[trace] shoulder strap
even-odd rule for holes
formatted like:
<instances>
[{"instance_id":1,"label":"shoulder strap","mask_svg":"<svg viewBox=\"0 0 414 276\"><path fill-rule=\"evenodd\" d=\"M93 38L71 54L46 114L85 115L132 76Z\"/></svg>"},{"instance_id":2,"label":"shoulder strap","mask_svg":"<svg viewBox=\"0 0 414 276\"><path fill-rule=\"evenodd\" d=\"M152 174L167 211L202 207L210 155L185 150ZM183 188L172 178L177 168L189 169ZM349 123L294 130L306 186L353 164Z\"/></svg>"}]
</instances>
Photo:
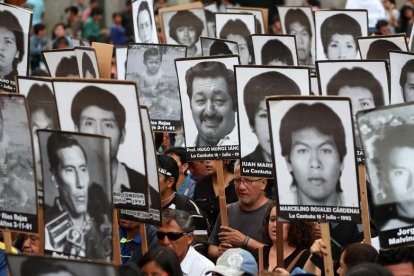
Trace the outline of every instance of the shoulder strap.
<instances>
[{"instance_id":1,"label":"shoulder strap","mask_svg":"<svg viewBox=\"0 0 414 276\"><path fill-rule=\"evenodd\" d=\"M300 258L306 250L307 249L303 249L292 261L288 267L285 269L290 273L292 269L293 269Z\"/></svg>"}]
</instances>

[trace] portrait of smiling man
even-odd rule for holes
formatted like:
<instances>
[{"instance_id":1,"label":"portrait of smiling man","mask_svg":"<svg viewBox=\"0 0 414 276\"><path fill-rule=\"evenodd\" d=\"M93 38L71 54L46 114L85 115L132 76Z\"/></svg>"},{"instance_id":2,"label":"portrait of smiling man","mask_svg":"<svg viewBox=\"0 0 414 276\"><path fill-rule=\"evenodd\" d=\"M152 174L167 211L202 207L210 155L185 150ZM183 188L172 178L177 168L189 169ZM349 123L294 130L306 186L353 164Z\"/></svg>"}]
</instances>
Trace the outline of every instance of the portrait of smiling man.
<instances>
[{"instance_id":1,"label":"portrait of smiling man","mask_svg":"<svg viewBox=\"0 0 414 276\"><path fill-rule=\"evenodd\" d=\"M292 177L292 182L290 187L293 197L293 202L281 202L281 204L306 205L329 206L345 206L345 199L340 180L341 175L344 168L344 158L347 153L344 127L339 116L329 107L322 102L310 104L299 103L290 108L282 118L279 131L279 135L281 151L281 155L285 158L288 169ZM282 182L278 178L278 183Z\"/></svg>"},{"instance_id":2,"label":"portrait of smiling man","mask_svg":"<svg viewBox=\"0 0 414 276\"><path fill-rule=\"evenodd\" d=\"M237 98L234 74L232 70L228 69L224 63L216 61L205 61L199 63L187 70L185 77L192 116L198 132L196 140L192 142L186 142L186 146L194 146L201 147L210 146L239 145L236 124L235 116L237 108Z\"/></svg>"}]
</instances>

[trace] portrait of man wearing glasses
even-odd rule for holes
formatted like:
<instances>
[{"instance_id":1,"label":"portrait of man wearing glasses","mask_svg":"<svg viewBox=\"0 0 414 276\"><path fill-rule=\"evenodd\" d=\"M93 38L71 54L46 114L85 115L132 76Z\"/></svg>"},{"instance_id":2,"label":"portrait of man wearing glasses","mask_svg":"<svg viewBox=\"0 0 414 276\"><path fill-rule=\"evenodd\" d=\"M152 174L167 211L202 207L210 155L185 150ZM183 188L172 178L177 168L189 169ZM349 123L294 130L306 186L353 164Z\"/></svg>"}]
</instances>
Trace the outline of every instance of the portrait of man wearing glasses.
<instances>
[{"instance_id":1,"label":"portrait of man wearing glasses","mask_svg":"<svg viewBox=\"0 0 414 276\"><path fill-rule=\"evenodd\" d=\"M235 177L234 181L236 194L239 200L227 206L228 219L229 227L222 226L220 216L217 219L209 239L209 247L208 252L211 259L215 259L222 255L228 249L238 247L247 249L251 251L255 250L263 246L263 238L259 229L261 228L251 221L262 221L269 204L268 198L266 198L265 193L267 182L267 178L249 177L245 176L241 177L240 172L240 165L238 160L235 165Z\"/></svg>"},{"instance_id":2,"label":"portrait of man wearing glasses","mask_svg":"<svg viewBox=\"0 0 414 276\"><path fill-rule=\"evenodd\" d=\"M194 232L195 228L192 219L192 217L188 212L180 210L167 208L163 210L163 214L162 227L157 232L158 242L160 246L168 247L175 251L180 261L181 269L183 271L183 275L205 275L207 271L211 270L214 266L212 262L195 250L191 245L194 239Z\"/></svg>"}]
</instances>

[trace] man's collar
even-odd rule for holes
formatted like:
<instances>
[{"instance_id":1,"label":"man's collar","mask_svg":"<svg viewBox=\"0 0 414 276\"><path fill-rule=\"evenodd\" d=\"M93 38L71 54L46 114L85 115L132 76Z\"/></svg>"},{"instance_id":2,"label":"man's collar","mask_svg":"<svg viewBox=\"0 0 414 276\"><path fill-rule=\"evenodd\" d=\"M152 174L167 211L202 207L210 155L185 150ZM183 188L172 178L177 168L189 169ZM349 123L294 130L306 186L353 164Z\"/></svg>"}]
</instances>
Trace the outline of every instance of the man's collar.
<instances>
[{"instance_id":1,"label":"man's collar","mask_svg":"<svg viewBox=\"0 0 414 276\"><path fill-rule=\"evenodd\" d=\"M189 247L186 254L184 258L181 262L180 267L181 265L181 269L185 275L190 275L190 268L192 264L193 259L192 256L197 253L193 247L191 246L189 246Z\"/></svg>"}]
</instances>

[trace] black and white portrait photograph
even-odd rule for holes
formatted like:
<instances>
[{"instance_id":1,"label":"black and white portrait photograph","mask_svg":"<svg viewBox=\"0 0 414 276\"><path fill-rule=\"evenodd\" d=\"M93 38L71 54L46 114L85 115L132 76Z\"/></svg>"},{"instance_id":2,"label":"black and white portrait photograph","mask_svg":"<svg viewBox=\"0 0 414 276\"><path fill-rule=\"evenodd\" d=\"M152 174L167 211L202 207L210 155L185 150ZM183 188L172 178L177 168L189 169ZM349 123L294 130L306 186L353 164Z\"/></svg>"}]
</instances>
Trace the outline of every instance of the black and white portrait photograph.
<instances>
[{"instance_id":1,"label":"black and white portrait photograph","mask_svg":"<svg viewBox=\"0 0 414 276\"><path fill-rule=\"evenodd\" d=\"M17 81L17 90L19 94L26 96L27 105L31 120L31 129L33 140L33 149L35 161L36 177L36 182L39 199L43 198L43 194L42 173L38 138L37 134L37 130L40 129L59 130L60 129L57 109L52 81L49 79L34 78L18 76Z\"/></svg>"},{"instance_id":2,"label":"black and white portrait photograph","mask_svg":"<svg viewBox=\"0 0 414 276\"><path fill-rule=\"evenodd\" d=\"M200 37L201 44L202 50L202 56L207 56L228 55L237 55L239 54L237 42L223 39L219 39L206 37Z\"/></svg>"},{"instance_id":3,"label":"black and white portrait photograph","mask_svg":"<svg viewBox=\"0 0 414 276\"><path fill-rule=\"evenodd\" d=\"M355 61L317 61L317 67L320 83L321 95L349 97L351 101L354 126L355 140L355 144L357 151L357 159L358 163L363 163L363 153L358 129L356 126L356 114L361 111L380 107L385 105L389 105L389 82L388 69L386 61L353 60Z\"/></svg>"},{"instance_id":4,"label":"black and white portrait photograph","mask_svg":"<svg viewBox=\"0 0 414 276\"><path fill-rule=\"evenodd\" d=\"M238 157L239 153L239 149L238 128L236 123L237 113L237 96L235 79L233 65L239 65L239 57L234 55L230 56L179 59L175 60L178 75L182 108L182 114L185 138L185 145L189 159L234 159Z\"/></svg>"},{"instance_id":5,"label":"black and white portrait photograph","mask_svg":"<svg viewBox=\"0 0 414 276\"><path fill-rule=\"evenodd\" d=\"M148 203L146 199L148 194L148 187L146 178L145 155L145 149L143 143L142 129L137 93L135 83L123 81L90 81L83 80L75 81L55 80L54 85L61 129L67 131L74 131L91 134L103 135L111 138L111 157L114 198L115 207L131 209L148 210Z\"/></svg>"},{"instance_id":6,"label":"black and white portrait photograph","mask_svg":"<svg viewBox=\"0 0 414 276\"><path fill-rule=\"evenodd\" d=\"M226 13L215 13L216 23L216 38L224 39L232 41L237 42L238 46L239 53L240 59L240 64L243 65L254 64L254 58L252 41L250 35L255 34L255 20L254 15L250 14Z\"/></svg>"},{"instance_id":7,"label":"black and white portrait photograph","mask_svg":"<svg viewBox=\"0 0 414 276\"><path fill-rule=\"evenodd\" d=\"M205 4L204 6L204 10L206 18L207 34L208 37L212 38L216 38L216 33L215 28L216 23L215 22L215 13L219 11L215 2L211 2L213 3Z\"/></svg>"},{"instance_id":8,"label":"black and white portrait photograph","mask_svg":"<svg viewBox=\"0 0 414 276\"><path fill-rule=\"evenodd\" d=\"M154 6L153 0L137 0L132 3L133 25L134 29L135 43L150 43L154 44L159 42L156 25L155 22L153 4Z\"/></svg>"},{"instance_id":9,"label":"black and white portrait photograph","mask_svg":"<svg viewBox=\"0 0 414 276\"><path fill-rule=\"evenodd\" d=\"M286 95L309 95L310 89L310 81L309 68L301 67L281 67L269 66L263 67L253 66L235 66L238 101L238 117L240 138L241 166L241 174L244 175L268 177L272 177L273 171L272 158L268 120L265 97L269 96Z\"/></svg>"},{"instance_id":10,"label":"black and white portrait photograph","mask_svg":"<svg viewBox=\"0 0 414 276\"><path fill-rule=\"evenodd\" d=\"M27 76L29 72L29 40L32 17L32 11L14 6L0 3L0 39L3 43L3 44L0 50L0 91L11 92L15 92L15 76L20 75Z\"/></svg>"},{"instance_id":11,"label":"black and white portrait photograph","mask_svg":"<svg viewBox=\"0 0 414 276\"><path fill-rule=\"evenodd\" d=\"M0 228L5 229L11 229L24 232L37 232L38 225L37 212L37 203L36 184L34 166L34 157L32 147L32 139L28 113L26 107L25 97L20 95L2 94L0 97L0 210L2 214L0 220Z\"/></svg>"},{"instance_id":12,"label":"black and white portrait photograph","mask_svg":"<svg viewBox=\"0 0 414 276\"><path fill-rule=\"evenodd\" d=\"M7 261L9 268L10 275L15 276L46 276L50 275L61 276L77 276L90 275L113 276L118 275L116 267L109 264L89 262L91 261L84 262L77 260L65 260L48 257L23 255L7 254Z\"/></svg>"},{"instance_id":13,"label":"black and white portrait photograph","mask_svg":"<svg viewBox=\"0 0 414 276\"><path fill-rule=\"evenodd\" d=\"M276 170L278 213L281 218L291 220L305 220L337 222L360 222L359 196L357 167L355 162L351 108L350 100L345 98L310 96L283 98L270 98L266 99L270 120L271 140Z\"/></svg>"},{"instance_id":14,"label":"black and white portrait photograph","mask_svg":"<svg viewBox=\"0 0 414 276\"><path fill-rule=\"evenodd\" d=\"M404 52L399 52L392 51L389 53L390 61L390 69L391 91L391 104L395 104L414 101L414 53Z\"/></svg>"},{"instance_id":15,"label":"black and white portrait photograph","mask_svg":"<svg viewBox=\"0 0 414 276\"><path fill-rule=\"evenodd\" d=\"M369 60L374 59L378 59L389 60L389 51L408 51L408 48L405 34L394 34L396 35L382 36L377 36L359 37L357 40L358 42L361 59L367 59Z\"/></svg>"},{"instance_id":16,"label":"black and white portrait photograph","mask_svg":"<svg viewBox=\"0 0 414 276\"><path fill-rule=\"evenodd\" d=\"M112 260L112 189L110 151L110 141L108 137L67 132L40 130L38 132L42 164L44 191L45 253L56 256L60 255L102 260Z\"/></svg>"},{"instance_id":17,"label":"black and white portrait photograph","mask_svg":"<svg viewBox=\"0 0 414 276\"><path fill-rule=\"evenodd\" d=\"M366 10L317 10L315 14L316 42L316 60L345 60L359 59L357 37L366 36L368 35L368 16Z\"/></svg>"},{"instance_id":18,"label":"black and white portrait photograph","mask_svg":"<svg viewBox=\"0 0 414 276\"><path fill-rule=\"evenodd\" d=\"M252 35L251 37L253 45L254 53L255 65L287 66L298 66L298 58L296 44L296 40L294 35Z\"/></svg>"},{"instance_id":19,"label":"black and white portrait photograph","mask_svg":"<svg viewBox=\"0 0 414 276\"><path fill-rule=\"evenodd\" d=\"M179 96L177 75L174 60L178 58L184 58L186 55L186 47L181 45L151 44L130 44L128 48L126 74L126 79L134 81L137 84L140 104L148 107L154 131L160 131L176 132L182 130L181 121L181 109Z\"/></svg>"},{"instance_id":20,"label":"black and white portrait photograph","mask_svg":"<svg viewBox=\"0 0 414 276\"><path fill-rule=\"evenodd\" d=\"M119 80L125 80L126 78L126 70L127 56L128 46L123 46L118 45L116 46L115 47L115 51L117 78Z\"/></svg>"},{"instance_id":21,"label":"black and white portrait photograph","mask_svg":"<svg viewBox=\"0 0 414 276\"><path fill-rule=\"evenodd\" d=\"M78 78L80 77L78 63L76 55L74 49L60 49L58 50L47 50L42 52L44 59L45 59L48 70L51 77L69 77Z\"/></svg>"},{"instance_id":22,"label":"black and white portrait photograph","mask_svg":"<svg viewBox=\"0 0 414 276\"><path fill-rule=\"evenodd\" d=\"M187 46L187 57L194 57L201 56L201 51L200 36L207 36L206 19L203 8L191 9L165 12L161 13L165 40L167 44L177 44Z\"/></svg>"},{"instance_id":23,"label":"black and white portrait photograph","mask_svg":"<svg viewBox=\"0 0 414 276\"><path fill-rule=\"evenodd\" d=\"M146 151L146 159L148 179L149 186L154 188L150 190L150 197L151 199L149 211L130 210L122 209L119 210L119 219L125 219L149 224L157 226L161 226L161 218L162 214L161 201L159 183L159 178L158 169L154 142L148 110L146 106L140 106L142 122Z\"/></svg>"},{"instance_id":24,"label":"black and white portrait photograph","mask_svg":"<svg viewBox=\"0 0 414 276\"><path fill-rule=\"evenodd\" d=\"M279 6L277 7L280 18L280 21L283 34L294 35L296 39L297 51L299 65L314 65L315 57L316 44L314 19L313 14L311 7L291 7Z\"/></svg>"},{"instance_id":25,"label":"black and white portrait photograph","mask_svg":"<svg viewBox=\"0 0 414 276\"><path fill-rule=\"evenodd\" d=\"M319 78L315 75L311 75L310 79L311 83L311 94L314 95L319 95L321 94L319 84Z\"/></svg>"},{"instance_id":26,"label":"black and white portrait photograph","mask_svg":"<svg viewBox=\"0 0 414 276\"><path fill-rule=\"evenodd\" d=\"M359 114L357 119L366 156L366 167L370 181L372 198L374 205L374 219L380 231L380 242L381 248L400 247L406 245L414 244L412 237L412 230L414 226L414 184L413 180L414 170L414 142L412 138L414 134L414 109L413 103L385 107Z\"/></svg>"},{"instance_id":27,"label":"black and white portrait photograph","mask_svg":"<svg viewBox=\"0 0 414 276\"><path fill-rule=\"evenodd\" d=\"M77 59L79 74L81 78L88 78L99 79L99 69L96 54L95 49L90 47L79 47L79 46L74 48L74 51Z\"/></svg>"},{"instance_id":28,"label":"black and white portrait photograph","mask_svg":"<svg viewBox=\"0 0 414 276\"><path fill-rule=\"evenodd\" d=\"M244 7L226 7L226 12L229 13L239 13L250 14L254 15L255 19L255 33L258 34L265 34L266 32L265 28L267 29L266 23L265 23L263 14L262 9L258 8Z\"/></svg>"},{"instance_id":29,"label":"black and white portrait photograph","mask_svg":"<svg viewBox=\"0 0 414 276\"><path fill-rule=\"evenodd\" d=\"M71 37L71 39L73 47L80 46L89 47L91 46L89 40L81 38L77 38Z\"/></svg>"}]
</instances>

